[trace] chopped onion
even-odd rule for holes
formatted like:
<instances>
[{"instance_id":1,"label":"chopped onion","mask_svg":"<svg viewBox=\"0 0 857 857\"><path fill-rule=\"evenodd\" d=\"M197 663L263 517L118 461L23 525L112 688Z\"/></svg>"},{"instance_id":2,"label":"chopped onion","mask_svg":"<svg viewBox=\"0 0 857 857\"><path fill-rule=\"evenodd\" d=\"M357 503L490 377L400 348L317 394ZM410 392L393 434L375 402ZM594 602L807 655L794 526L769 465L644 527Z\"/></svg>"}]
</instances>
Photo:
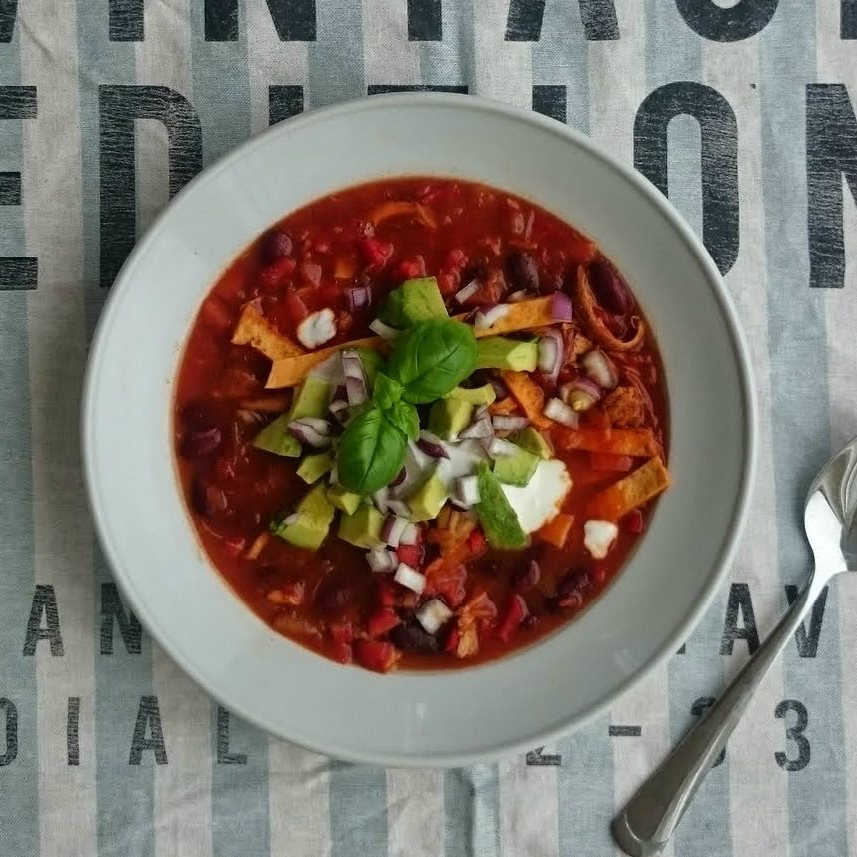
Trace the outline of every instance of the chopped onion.
<instances>
[{"instance_id":1,"label":"chopped onion","mask_svg":"<svg viewBox=\"0 0 857 857\"><path fill-rule=\"evenodd\" d=\"M341 423L345 421L349 407L349 403L343 399L335 399L330 404L328 409L333 416Z\"/></svg>"},{"instance_id":2,"label":"chopped onion","mask_svg":"<svg viewBox=\"0 0 857 857\"><path fill-rule=\"evenodd\" d=\"M399 539L400 545L409 545L407 546L418 544L420 538L420 534L418 526L410 521L403 531Z\"/></svg>"},{"instance_id":3,"label":"chopped onion","mask_svg":"<svg viewBox=\"0 0 857 857\"><path fill-rule=\"evenodd\" d=\"M425 576L405 563L400 562L395 572L394 581L419 594L424 590L426 583Z\"/></svg>"},{"instance_id":4,"label":"chopped onion","mask_svg":"<svg viewBox=\"0 0 857 857\"><path fill-rule=\"evenodd\" d=\"M424 430L420 434L419 438L416 442L417 447L428 456L432 458L444 458L448 459L449 455L442 441L435 435L430 432Z\"/></svg>"},{"instance_id":5,"label":"chopped onion","mask_svg":"<svg viewBox=\"0 0 857 857\"><path fill-rule=\"evenodd\" d=\"M353 312L370 306L372 299L372 293L370 288L365 286L350 287L346 291L346 298L349 310Z\"/></svg>"},{"instance_id":6,"label":"chopped onion","mask_svg":"<svg viewBox=\"0 0 857 857\"><path fill-rule=\"evenodd\" d=\"M497 431L515 431L527 428L530 422L528 418L523 416L501 415L495 415L492 419L492 426Z\"/></svg>"},{"instance_id":7,"label":"chopped onion","mask_svg":"<svg viewBox=\"0 0 857 857\"><path fill-rule=\"evenodd\" d=\"M479 283L477 279L474 279L455 294L456 301L463 304L467 302L477 291L479 287Z\"/></svg>"},{"instance_id":8,"label":"chopped onion","mask_svg":"<svg viewBox=\"0 0 857 857\"><path fill-rule=\"evenodd\" d=\"M571 322L573 319L572 299L564 292L558 291L553 294L551 307L552 317L555 322Z\"/></svg>"},{"instance_id":9,"label":"chopped onion","mask_svg":"<svg viewBox=\"0 0 857 857\"><path fill-rule=\"evenodd\" d=\"M323 448L330 445L331 439L329 435L323 434L301 420L292 421L288 426L288 431L300 441L309 445L315 448Z\"/></svg>"},{"instance_id":10,"label":"chopped onion","mask_svg":"<svg viewBox=\"0 0 857 857\"><path fill-rule=\"evenodd\" d=\"M374 493L372 496L373 501L377 507L381 512L386 512L388 508L387 504L389 497L389 487L383 487Z\"/></svg>"},{"instance_id":11,"label":"chopped onion","mask_svg":"<svg viewBox=\"0 0 857 857\"><path fill-rule=\"evenodd\" d=\"M468 439L490 438L494 433L494 428L491 419L487 416L482 416L474 421L471 425L466 428L459 433L459 439L463 440Z\"/></svg>"},{"instance_id":12,"label":"chopped onion","mask_svg":"<svg viewBox=\"0 0 857 857\"><path fill-rule=\"evenodd\" d=\"M395 548L399 546L402 533L406 527L410 522L405 518L394 515L389 515L385 520L381 529L381 537L390 547Z\"/></svg>"},{"instance_id":13,"label":"chopped onion","mask_svg":"<svg viewBox=\"0 0 857 857\"><path fill-rule=\"evenodd\" d=\"M366 558L371 570L378 573L390 572L395 569L397 558L393 551L382 549L375 549L367 552Z\"/></svg>"},{"instance_id":14,"label":"chopped onion","mask_svg":"<svg viewBox=\"0 0 857 857\"><path fill-rule=\"evenodd\" d=\"M495 392L497 399L502 399L508 396L509 392L503 381L495 377L490 377L489 381Z\"/></svg>"},{"instance_id":15,"label":"chopped onion","mask_svg":"<svg viewBox=\"0 0 857 857\"><path fill-rule=\"evenodd\" d=\"M596 348L588 352L581 358L581 362L588 376L605 390L612 390L618 384L618 374L613 363L601 350Z\"/></svg>"},{"instance_id":16,"label":"chopped onion","mask_svg":"<svg viewBox=\"0 0 857 857\"><path fill-rule=\"evenodd\" d=\"M330 423L326 420L320 418L308 417L303 417L293 422L295 422L308 426L323 435L329 435L331 431Z\"/></svg>"},{"instance_id":17,"label":"chopped onion","mask_svg":"<svg viewBox=\"0 0 857 857\"><path fill-rule=\"evenodd\" d=\"M478 482L478 476L472 476L460 477L454 481L457 498L465 506L469 508L480 502L480 494Z\"/></svg>"},{"instance_id":18,"label":"chopped onion","mask_svg":"<svg viewBox=\"0 0 857 857\"><path fill-rule=\"evenodd\" d=\"M510 307L506 304L498 304L490 308L482 309L475 314L474 325L477 329L486 329L491 327L508 314Z\"/></svg>"},{"instance_id":19,"label":"chopped onion","mask_svg":"<svg viewBox=\"0 0 857 857\"><path fill-rule=\"evenodd\" d=\"M592 407L602 396L601 388L591 379L587 377L579 377L573 381L563 385L560 391L560 395L563 401L570 405L574 411L579 412L585 411Z\"/></svg>"},{"instance_id":20,"label":"chopped onion","mask_svg":"<svg viewBox=\"0 0 857 857\"><path fill-rule=\"evenodd\" d=\"M388 325L379 319L375 319L369 326L372 331L385 340L390 340L394 339L400 335L400 331L392 326Z\"/></svg>"},{"instance_id":21,"label":"chopped onion","mask_svg":"<svg viewBox=\"0 0 857 857\"><path fill-rule=\"evenodd\" d=\"M543 412L545 416L570 428L577 428L579 424L579 418L576 412L559 398L551 398L544 408Z\"/></svg>"},{"instance_id":22,"label":"chopped onion","mask_svg":"<svg viewBox=\"0 0 857 857\"><path fill-rule=\"evenodd\" d=\"M329 308L324 308L307 316L297 327L297 336L302 345L309 349L316 348L334 337L337 331L334 312Z\"/></svg>"},{"instance_id":23,"label":"chopped onion","mask_svg":"<svg viewBox=\"0 0 857 857\"><path fill-rule=\"evenodd\" d=\"M342 366L345 377L345 384L349 405L353 406L364 404L368 399L368 390L361 358L357 352L352 350L343 350L341 354Z\"/></svg>"},{"instance_id":24,"label":"chopped onion","mask_svg":"<svg viewBox=\"0 0 857 857\"><path fill-rule=\"evenodd\" d=\"M415 614L417 619L428 634L435 634L447 622L452 618L453 612L442 600L434 598L421 605Z\"/></svg>"},{"instance_id":25,"label":"chopped onion","mask_svg":"<svg viewBox=\"0 0 857 857\"><path fill-rule=\"evenodd\" d=\"M410 507L405 501L398 499L388 499L386 502L387 509L396 515L404 518L408 518L410 514Z\"/></svg>"},{"instance_id":26,"label":"chopped onion","mask_svg":"<svg viewBox=\"0 0 857 857\"><path fill-rule=\"evenodd\" d=\"M512 303L519 302L528 299L530 296L528 291L524 289L520 289L507 296L506 301Z\"/></svg>"},{"instance_id":27,"label":"chopped onion","mask_svg":"<svg viewBox=\"0 0 857 857\"><path fill-rule=\"evenodd\" d=\"M486 451L491 458L495 459L515 454L519 451L519 447L509 441L495 437L485 444Z\"/></svg>"}]
</instances>

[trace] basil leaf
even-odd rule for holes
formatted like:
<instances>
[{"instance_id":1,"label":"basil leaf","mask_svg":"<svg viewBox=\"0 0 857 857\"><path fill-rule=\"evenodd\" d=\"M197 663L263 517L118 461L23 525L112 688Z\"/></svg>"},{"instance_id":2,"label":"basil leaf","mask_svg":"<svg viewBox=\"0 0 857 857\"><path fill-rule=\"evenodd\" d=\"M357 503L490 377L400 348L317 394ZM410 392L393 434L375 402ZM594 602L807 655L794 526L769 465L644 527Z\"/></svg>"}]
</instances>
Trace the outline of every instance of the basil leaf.
<instances>
[{"instance_id":1,"label":"basil leaf","mask_svg":"<svg viewBox=\"0 0 857 857\"><path fill-rule=\"evenodd\" d=\"M360 356L367 384L370 391L373 389L376 375L383 362L382 356L376 350L360 346L354 349Z\"/></svg>"},{"instance_id":2,"label":"basil leaf","mask_svg":"<svg viewBox=\"0 0 857 857\"><path fill-rule=\"evenodd\" d=\"M387 364L387 374L405 388L401 398L414 404L428 403L444 396L474 371L477 355L476 342L472 329L463 323L448 319L421 322L403 333L397 340Z\"/></svg>"},{"instance_id":3,"label":"basil leaf","mask_svg":"<svg viewBox=\"0 0 857 857\"><path fill-rule=\"evenodd\" d=\"M390 408L395 404L400 401L403 391L402 385L398 382L379 372L376 377L373 395L373 399L376 405L383 410Z\"/></svg>"},{"instance_id":4,"label":"basil leaf","mask_svg":"<svg viewBox=\"0 0 857 857\"><path fill-rule=\"evenodd\" d=\"M337 448L337 471L340 484L348 490L363 494L373 493L391 482L401 469L405 456L407 441L405 435L378 407L370 406L347 424Z\"/></svg>"},{"instance_id":5,"label":"basil leaf","mask_svg":"<svg viewBox=\"0 0 857 857\"><path fill-rule=\"evenodd\" d=\"M387 412L387 417L398 429L404 433L409 440L415 440L419 437L420 428L418 412L414 406L404 401L400 401L392 405Z\"/></svg>"}]
</instances>

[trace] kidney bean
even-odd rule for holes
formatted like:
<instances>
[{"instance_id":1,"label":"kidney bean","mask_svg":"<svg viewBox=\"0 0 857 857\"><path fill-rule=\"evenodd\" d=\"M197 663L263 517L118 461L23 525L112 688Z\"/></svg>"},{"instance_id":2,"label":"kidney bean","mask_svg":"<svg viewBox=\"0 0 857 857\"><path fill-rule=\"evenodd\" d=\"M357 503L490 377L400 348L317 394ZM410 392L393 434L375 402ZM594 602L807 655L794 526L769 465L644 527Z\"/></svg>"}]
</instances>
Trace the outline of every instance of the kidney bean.
<instances>
[{"instance_id":1,"label":"kidney bean","mask_svg":"<svg viewBox=\"0 0 857 857\"><path fill-rule=\"evenodd\" d=\"M293 242L291 237L286 231L280 230L274 230L268 233L264 241L264 252L267 258L273 260L290 256L293 249Z\"/></svg>"},{"instance_id":2,"label":"kidney bean","mask_svg":"<svg viewBox=\"0 0 857 857\"><path fill-rule=\"evenodd\" d=\"M623 315L631 311L634 305L634 301L628 288L617 271L604 261L596 261L589 266L589 280L598 303L607 310L616 314Z\"/></svg>"},{"instance_id":3,"label":"kidney bean","mask_svg":"<svg viewBox=\"0 0 857 857\"><path fill-rule=\"evenodd\" d=\"M388 637L400 650L423 653L434 653L440 651L440 642L437 637L428 633L415 618L411 617L404 623L391 630Z\"/></svg>"},{"instance_id":4,"label":"kidney bean","mask_svg":"<svg viewBox=\"0 0 857 857\"><path fill-rule=\"evenodd\" d=\"M559 607L567 609L578 609L583 603L583 594L590 586L589 574L584 569L572 569L559 582L557 588L557 603Z\"/></svg>"},{"instance_id":5,"label":"kidney bean","mask_svg":"<svg viewBox=\"0 0 857 857\"><path fill-rule=\"evenodd\" d=\"M527 290L535 292L539 291L539 275L535 260L528 252L518 251L511 254L507 261L508 273L514 290Z\"/></svg>"},{"instance_id":6,"label":"kidney bean","mask_svg":"<svg viewBox=\"0 0 857 857\"><path fill-rule=\"evenodd\" d=\"M179 454L184 458L194 458L206 456L214 452L220 447L222 441L221 430L216 427L210 427L206 429L200 429L185 433L179 446Z\"/></svg>"}]
</instances>

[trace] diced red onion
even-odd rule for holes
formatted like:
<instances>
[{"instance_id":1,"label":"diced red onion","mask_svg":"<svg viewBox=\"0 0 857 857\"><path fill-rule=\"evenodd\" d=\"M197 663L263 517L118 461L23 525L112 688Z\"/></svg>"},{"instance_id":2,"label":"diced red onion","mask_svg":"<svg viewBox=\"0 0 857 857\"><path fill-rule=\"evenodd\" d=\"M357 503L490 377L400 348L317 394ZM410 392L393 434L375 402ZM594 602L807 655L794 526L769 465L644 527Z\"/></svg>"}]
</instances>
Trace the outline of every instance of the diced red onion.
<instances>
[{"instance_id":1,"label":"diced red onion","mask_svg":"<svg viewBox=\"0 0 857 857\"><path fill-rule=\"evenodd\" d=\"M308 424L301 420L291 422L288 426L288 431L300 441L315 448L323 448L330 445L331 439L329 435L323 434Z\"/></svg>"},{"instance_id":2,"label":"diced red onion","mask_svg":"<svg viewBox=\"0 0 857 857\"><path fill-rule=\"evenodd\" d=\"M551 307L552 317L555 322L571 322L573 319L573 311L571 298L562 291L558 291L553 294Z\"/></svg>"},{"instance_id":3,"label":"diced red onion","mask_svg":"<svg viewBox=\"0 0 857 857\"><path fill-rule=\"evenodd\" d=\"M529 293L526 289L521 289L507 296L506 300L510 303L514 303L526 300L530 297Z\"/></svg>"},{"instance_id":4,"label":"diced red onion","mask_svg":"<svg viewBox=\"0 0 857 857\"><path fill-rule=\"evenodd\" d=\"M555 387L559 374L564 362L565 354L565 341L559 329L549 328L542 335L539 341L539 366L550 388ZM553 357L553 362L548 361L548 357ZM553 343L552 347L549 343Z\"/></svg>"},{"instance_id":5,"label":"diced red onion","mask_svg":"<svg viewBox=\"0 0 857 857\"><path fill-rule=\"evenodd\" d=\"M517 453L519 449L515 444L500 438L494 437L485 444L486 451L491 458L496 459Z\"/></svg>"},{"instance_id":6,"label":"diced red onion","mask_svg":"<svg viewBox=\"0 0 857 857\"><path fill-rule=\"evenodd\" d=\"M372 293L369 287L363 286L350 287L346 291L346 298L349 310L353 312L370 306L372 298Z\"/></svg>"},{"instance_id":7,"label":"diced red onion","mask_svg":"<svg viewBox=\"0 0 857 857\"><path fill-rule=\"evenodd\" d=\"M341 423L345 421L349 407L349 403L343 399L335 399L330 404L328 409L333 416Z\"/></svg>"},{"instance_id":8,"label":"diced red onion","mask_svg":"<svg viewBox=\"0 0 857 857\"><path fill-rule=\"evenodd\" d=\"M400 331L392 326L388 325L379 319L375 319L369 326L372 331L385 340L390 340L394 339L400 335Z\"/></svg>"},{"instance_id":9,"label":"diced red onion","mask_svg":"<svg viewBox=\"0 0 857 857\"><path fill-rule=\"evenodd\" d=\"M502 380L493 376L489 378L489 382L494 389L497 399L502 399L508 396L508 389Z\"/></svg>"},{"instance_id":10,"label":"diced red onion","mask_svg":"<svg viewBox=\"0 0 857 857\"><path fill-rule=\"evenodd\" d=\"M388 499L386 502L387 509L394 514L403 518L407 518L410 514L410 507L405 501L398 499Z\"/></svg>"},{"instance_id":11,"label":"diced red onion","mask_svg":"<svg viewBox=\"0 0 857 857\"><path fill-rule=\"evenodd\" d=\"M419 438L416 442L417 447L428 456L432 458L441 458L448 459L449 455L442 441L435 435L427 431L422 431Z\"/></svg>"},{"instance_id":12,"label":"diced red onion","mask_svg":"<svg viewBox=\"0 0 857 857\"><path fill-rule=\"evenodd\" d=\"M333 393L331 400L345 400L347 397L347 392L345 384L338 384Z\"/></svg>"},{"instance_id":13,"label":"diced red onion","mask_svg":"<svg viewBox=\"0 0 857 857\"><path fill-rule=\"evenodd\" d=\"M618 374L614 364L601 350L596 348L588 352L581 358L581 362L588 376L604 389L611 390L616 387L618 380Z\"/></svg>"},{"instance_id":14,"label":"diced red onion","mask_svg":"<svg viewBox=\"0 0 857 857\"><path fill-rule=\"evenodd\" d=\"M364 404L368 399L368 390L361 358L356 351L346 350L341 353L342 366L345 378L346 391L349 403L352 406Z\"/></svg>"},{"instance_id":15,"label":"diced red onion","mask_svg":"<svg viewBox=\"0 0 857 857\"><path fill-rule=\"evenodd\" d=\"M455 294L456 301L460 303L466 303L469 299L475 295L479 287L479 283L477 279L474 279Z\"/></svg>"},{"instance_id":16,"label":"diced red onion","mask_svg":"<svg viewBox=\"0 0 857 857\"><path fill-rule=\"evenodd\" d=\"M455 479L455 489L457 498L465 506L469 508L480 502L480 494L477 476L466 476Z\"/></svg>"},{"instance_id":17,"label":"diced red onion","mask_svg":"<svg viewBox=\"0 0 857 857\"><path fill-rule=\"evenodd\" d=\"M425 576L405 563L400 562L395 573L394 580L401 585L419 594L424 590L426 583Z\"/></svg>"},{"instance_id":18,"label":"diced red onion","mask_svg":"<svg viewBox=\"0 0 857 857\"><path fill-rule=\"evenodd\" d=\"M487 416L483 416L476 420L469 426L459 433L459 439L463 440L468 439L472 439L489 438L493 436L494 432L491 419Z\"/></svg>"},{"instance_id":19,"label":"diced red onion","mask_svg":"<svg viewBox=\"0 0 857 857\"><path fill-rule=\"evenodd\" d=\"M313 429L323 435L329 435L331 432L331 427L329 422L324 419L312 417L303 417L293 422L301 423Z\"/></svg>"},{"instance_id":20,"label":"diced red onion","mask_svg":"<svg viewBox=\"0 0 857 857\"><path fill-rule=\"evenodd\" d=\"M579 418L576 412L562 400L557 398L551 398L544 408L543 412L545 416L565 426L572 428L577 428L579 424Z\"/></svg>"},{"instance_id":21,"label":"diced red onion","mask_svg":"<svg viewBox=\"0 0 857 857\"><path fill-rule=\"evenodd\" d=\"M515 431L527 428L530 422L528 418L523 416L503 415L495 415L492 419L492 426L497 431Z\"/></svg>"},{"instance_id":22,"label":"diced red onion","mask_svg":"<svg viewBox=\"0 0 857 857\"><path fill-rule=\"evenodd\" d=\"M400 545L413 545L418 544L420 537L419 527L416 524L409 522L402 533L399 540Z\"/></svg>"},{"instance_id":23,"label":"diced red onion","mask_svg":"<svg viewBox=\"0 0 857 857\"><path fill-rule=\"evenodd\" d=\"M452 618L453 612L444 602L439 599L431 599L420 606L415 614L418 621L428 634L435 634L447 622Z\"/></svg>"},{"instance_id":24,"label":"diced red onion","mask_svg":"<svg viewBox=\"0 0 857 857\"><path fill-rule=\"evenodd\" d=\"M395 548L399 546L402 533L410 522L405 518L393 514L386 517L381 529L381 537L390 547Z\"/></svg>"},{"instance_id":25,"label":"diced red onion","mask_svg":"<svg viewBox=\"0 0 857 857\"><path fill-rule=\"evenodd\" d=\"M510 307L506 304L498 304L489 308L483 308L475 314L474 325L477 329L486 329L491 327L508 314Z\"/></svg>"},{"instance_id":26,"label":"diced red onion","mask_svg":"<svg viewBox=\"0 0 857 857\"><path fill-rule=\"evenodd\" d=\"M354 378L346 378L346 385L349 405L354 406L364 404L368 399L368 392L365 380Z\"/></svg>"},{"instance_id":27,"label":"diced red onion","mask_svg":"<svg viewBox=\"0 0 857 857\"><path fill-rule=\"evenodd\" d=\"M379 511L383 512L387 512L387 504L389 497L389 487L384 487L372 494L372 499Z\"/></svg>"},{"instance_id":28,"label":"diced red onion","mask_svg":"<svg viewBox=\"0 0 857 857\"><path fill-rule=\"evenodd\" d=\"M369 550L366 555L367 562L370 568L373 572L380 573L391 572L395 569L397 560L394 552L383 549Z\"/></svg>"},{"instance_id":29,"label":"diced red onion","mask_svg":"<svg viewBox=\"0 0 857 857\"><path fill-rule=\"evenodd\" d=\"M393 488L398 486L406 479L407 475L407 467L402 467L402 468L394 479L390 484L389 487Z\"/></svg>"},{"instance_id":30,"label":"diced red onion","mask_svg":"<svg viewBox=\"0 0 857 857\"><path fill-rule=\"evenodd\" d=\"M573 381L563 385L560 391L560 397L577 412L586 411L602 397L602 389L589 377L579 377Z\"/></svg>"}]
</instances>

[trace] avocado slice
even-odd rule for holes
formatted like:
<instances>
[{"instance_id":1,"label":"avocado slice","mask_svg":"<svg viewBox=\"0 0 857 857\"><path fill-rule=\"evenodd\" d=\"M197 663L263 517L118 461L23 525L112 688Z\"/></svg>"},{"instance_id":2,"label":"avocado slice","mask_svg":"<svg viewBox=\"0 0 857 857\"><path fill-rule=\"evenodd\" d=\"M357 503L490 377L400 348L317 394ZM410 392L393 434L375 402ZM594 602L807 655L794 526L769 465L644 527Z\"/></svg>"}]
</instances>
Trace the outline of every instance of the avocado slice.
<instances>
[{"instance_id":1,"label":"avocado slice","mask_svg":"<svg viewBox=\"0 0 857 857\"><path fill-rule=\"evenodd\" d=\"M336 507L340 509L348 515L352 515L360 505L363 498L359 493L351 492L339 485L328 487L327 494L328 500Z\"/></svg>"},{"instance_id":2,"label":"avocado slice","mask_svg":"<svg viewBox=\"0 0 857 857\"><path fill-rule=\"evenodd\" d=\"M474 508L482 526L487 540L493 547L503 550L519 550L527 546L528 541L515 512L502 490L501 483L486 463L482 462L477 470L480 501Z\"/></svg>"},{"instance_id":3,"label":"avocado slice","mask_svg":"<svg viewBox=\"0 0 857 857\"><path fill-rule=\"evenodd\" d=\"M538 346L537 341L523 341L500 336L480 338L477 342L477 369L493 368L506 370L531 372L535 371L538 360Z\"/></svg>"},{"instance_id":4,"label":"avocado slice","mask_svg":"<svg viewBox=\"0 0 857 857\"><path fill-rule=\"evenodd\" d=\"M436 401L431 407L429 417L429 430L442 439L448 441L456 439L461 431L470 424L474 408L473 404L461 399L445 398Z\"/></svg>"},{"instance_id":5,"label":"avocado slice","mask_svg":"<svg viewBox=\"0 0 857 857\"><path fill-rule=\"evenodd\" d=\"M447 489L435 471L434 472L406 499L411 511L410 519L414 522L426 521L436 518L448 497Z\"/></svg>"},{"instance_id":6,"label":"avocado slice","mask_svg":"<svg viewBox=\"0 0 857 857\"><path fill-rule=\"evenodd\" d=\"M493 470L495 476L502 482L523 487L529 483L539 463L539 456L522 448L518 448L516 453L498 458L495 462Z\"/></svg>"},{"instance_id":7,"label":"avocado slice","mask_svg":"<svg viewBox=\"0 0 857 857\"><path fill-rule=\"evenodd\" d=\"M496 399L496 392L494 388L491 384L486 384L480 387L470 388L456 387L443 398L463 400L477 406L482 405L491 405Z\"/></svg>"},{"instance_id":8,"label":"avocado slice","mask_svg":"<svg viewBox=\"0 0 857 857\"><path fill-rule=\"evenodd\" d=\"M288 430L288 426L291 421L307 417L324 418L330 400L331 386L327 381L313 377L306 377L302 383L288 412L279 416L267 426L253 439L252 446L285 457L298 457L302 450L300 442Z\"/></svg>"},{"instance_id":9,"label":"avocado slice","mask_svg":"<svg viewBox=\"0 0 857 857\"><path fill-rule=\"evenodd\" d=\"M437 318L448 318L448 313L435 276L405 280L401 286L389 293L385 300L378 317L383 322L396 328L404 329L422 321Z\"/></svg>"},{"instance_id":10,"label":"avocado slice","mask_svg":"<svg viewBox=\"0 0 857 857\"><path fill-rule=\"evenodd\" d=\"M297 469L297 475L302 479L309 484L314 483L326 473L331 470L333 463L333 459L330 453L324 452L311 454L306 456Z\"/></svg>"},{"instance_id":11,"label":"avocado slice","mask_svg":"<svg viewBox=\"0 0 857 857\"><path fill-rule=\"evenodd\" d=\"M372 506L362 505L350 514L343 515L340 521L338 533L340 538L358 547L366 549L375 549L383 546L383 542L380 536L384 515Z\"/></svg>"},{"instance_id":12,"label":"avocado slice","mask_svg":"<svg viewBox=\"0 0 857 857\"><path fill-rule=\"evenodd\" d=\"M318 550L327 535L335 513L333 505L327 500L325 486L316 484L300 502L296 510L297 520L290 524L282 522L271 526L274 534L293 545L310 550Z\"/></svg>"},{"instance_id":13,"label":"avocado slice","mask_svg":"<svg viewBox=\"0 0 857 857\"><path fill-rule=\"evenodd\" d=\"M538 456L542 459L547 460L554 457L553 451L547 439L533 426L511 433L507 439L524 449Z\"/></svg>"}]
</instances>

